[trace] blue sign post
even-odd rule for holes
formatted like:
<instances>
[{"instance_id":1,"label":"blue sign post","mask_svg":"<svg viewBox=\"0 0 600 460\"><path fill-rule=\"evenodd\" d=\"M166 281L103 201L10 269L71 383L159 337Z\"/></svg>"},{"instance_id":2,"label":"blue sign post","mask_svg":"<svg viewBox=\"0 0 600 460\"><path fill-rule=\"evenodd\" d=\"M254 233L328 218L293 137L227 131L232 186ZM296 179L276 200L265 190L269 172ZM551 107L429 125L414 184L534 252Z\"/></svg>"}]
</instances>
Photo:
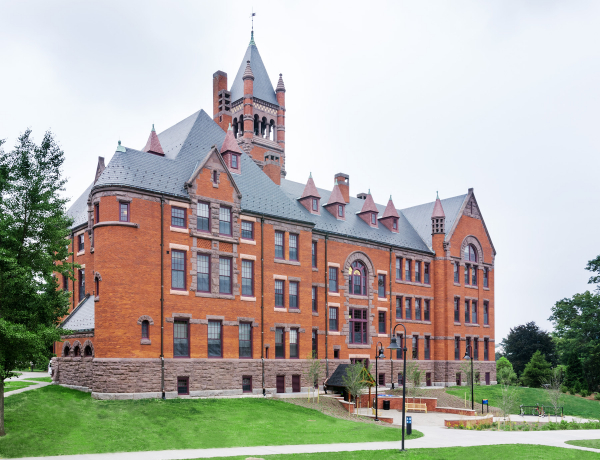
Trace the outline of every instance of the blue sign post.
<instances>
[{"instance_id":1,"label":"blue sign post","mask_svg":"<svg viewBox=\"0 0 600 460\"><path fill-rule=\"evenodd\" d=\"M412 416L406 416L406 431L407 435L410 435L412 432Z\"/></svg>"},{"instance_id":2,"label":"blue sign post","mask_svg":"<svg viewBox=\"0 0 600 460\"><path fill-rule=\"evenodd\" d=\"M485 405L487 409L486 413L489 413L489 406L488 399L483 399L482 402L482 414L483 412L483 406Z\"/></svg>"}]
</instances>

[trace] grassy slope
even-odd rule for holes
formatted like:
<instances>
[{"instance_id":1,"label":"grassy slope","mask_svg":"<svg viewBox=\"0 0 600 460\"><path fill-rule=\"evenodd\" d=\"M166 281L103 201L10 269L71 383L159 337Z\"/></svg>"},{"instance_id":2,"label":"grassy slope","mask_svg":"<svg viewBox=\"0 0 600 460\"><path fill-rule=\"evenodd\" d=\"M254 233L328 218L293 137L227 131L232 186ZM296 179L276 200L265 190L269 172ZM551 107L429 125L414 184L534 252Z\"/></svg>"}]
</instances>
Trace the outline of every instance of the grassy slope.
<instances>
[{"instance_id":1,"label":"grassy slope","mask_svg":"<svg viewBox=\"0 0 600 460\"><path fill-rule=\"evenodd\" d=\"M28 378L25 380L30 381L45 382L50 383L52 382L52 378L50 377L37 377L35 378Z\"/></svg>"},{"instance_id":2,"label":"grassy slope","mask_svg":"<svg viewBox=\"0 0 600 460\"><path fill-rule=\"evenodd\" d=\"M598 440L584 440L568 441L565 443L569 444L582 447L594 448L595 449L600 449L600 439L596 439Z\"/></svg>"},{"instance_id":3,"label":"grassy slope","mask_svg":"<svg viewBox=\"0 0 600 460\"><path fill-rule=\"evenodd\" d=\"M324 458L328 460L419 460L470 460L493 459L559 460L585 460L598 459L597 453L572 449L534 445L505 445L424 449L410 449L410 442L407 447L407 451L401 454L396 450L363 451L349 452L304 454L282 455L270 455L264 458L271 460L320 460ZM211 460L244 460L249 456L239 456L241 457L214 458Z\"/></svg>"},{"instance_id":4,"label":"grassy slope","mask_svg":"<svg viewBox=\"0 0 600 460\"><path fill-rule=\"evenodd\" d=\"M600 401L589 400L576 396L563 394L560 404L564 407L564 414L589 418L600 419ZM520 388L516 406L512 413L519 413L519 405L534 405L538 404L550 405L546 390L539 388ZM482 399L488 399L491 406L499 407L501 399L501 390L500 385L494 385L490 386L475 386L475 402L480 404ZM447 393L463 398L465 392L470 393L470 387L461 386L463 387L451 387L447 389Z\"/></svg>"},{"instance_id":5,"label":"grassy slope","mask_svg":"<svg viewBox=\"0 0 600 460\"><path fill-rule=\"evenodd\" d=\"M0 439L0 457L6 457L177 449L267 445L301 444L398 440L401 436L400 429L337 419L313 410L270 399L150 400L104 401L93 400L89 394L56 386L47 386L38 390L15 395L7 399L5 417L7 436ZM413 432L418 438L422 434Z\"/></svg>"},{"instance_id":6,"label":"grassy slope","mask_svg":"<svg viewBox=\"0 0 600 460\"><path fill-rule=\"evenodd\" d=\"M7 392L23 388L33 385L35 385L35 383L31 383L20 381L5 381L5 383L4 390L6 394Z\"/></svg>"}]
</instances>

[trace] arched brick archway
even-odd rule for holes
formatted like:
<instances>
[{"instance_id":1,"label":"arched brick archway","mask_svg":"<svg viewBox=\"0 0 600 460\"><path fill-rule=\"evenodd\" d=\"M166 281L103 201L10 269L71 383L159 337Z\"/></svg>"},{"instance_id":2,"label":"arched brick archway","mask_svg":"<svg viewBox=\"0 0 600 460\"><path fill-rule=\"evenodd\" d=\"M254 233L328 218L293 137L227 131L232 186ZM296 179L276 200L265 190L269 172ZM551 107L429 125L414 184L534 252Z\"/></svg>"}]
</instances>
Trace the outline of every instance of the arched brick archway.
<instances>
[{"instance_id":1,"label":"arched brick archway","mask_svg":"<svg viewBox=\"0 0 600 460\"><path fill-rule=\"evenodd\" d=\"M67 357L71 356L71 348L70 343L71 342L67 341L63 343L62 350L62 357Z\"/></svg>"},{"instance_id":2,"label":"arched brick archway","mask_svg":"<svg viewBox=\"0 0 600 460\"><path fill-rule=\"evenodd\" d=\"M80 342L77 340L73 343L72 348L71 355L75 357L81 357L83 354L83 349Z\"/></svg>"},{"instance_id":3,"label":"arched brick archway","mask_svg":"<svg viewBox=\"0 0 600 460\"><path fill-rule=\"evenodd\" d=\"M368 272L367 277L367 286L368 290L367 294L369 297L372 293L375 276L375 271L373 263L367 254L361 251L356 251L347 256L342 270L341 277L343 275L344 285L346 285L347 293L349 293L349 281L348 270L352 263L356 261L362 262L365 266Z\"/></svg>"},{"instance_id":4,"label":"arched brick archway","mask_svg":"<svg viewBox=\"0 0 600 460\"><path fill-rule=\"evenodd\" d=\"M464 238L461 247L461 251L460 255L461 259L464 259L464 254L465 248L469 245L473 245L477 252L478 259L478 263L484 263L484 260L482 246L478 239L475 236L469 235Z\"/></svg>"},{"instance_id":5,"label":"arched brick archway","mask_svg":"<svg viewBox=\"0 0 600 460\"><path fill-rule=\"evenodd\" d=\"M94 349L93 344L90 340L86 340L83 345L82 356L85 357L94 357ZM87 353L89 352L90 354Z\"/></svg>"}]
</instances>

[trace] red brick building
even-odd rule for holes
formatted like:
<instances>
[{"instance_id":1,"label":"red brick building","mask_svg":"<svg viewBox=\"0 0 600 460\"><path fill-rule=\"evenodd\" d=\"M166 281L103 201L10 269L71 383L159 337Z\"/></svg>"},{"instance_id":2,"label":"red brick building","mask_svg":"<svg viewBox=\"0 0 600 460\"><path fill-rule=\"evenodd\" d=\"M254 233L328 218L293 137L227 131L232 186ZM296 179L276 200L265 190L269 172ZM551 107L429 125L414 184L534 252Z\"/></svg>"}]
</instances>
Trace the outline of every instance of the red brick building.
<instances>
[{"instance_id":1,"label":"red brick building","mask_svg":"<svg viewBox=\"0 0 600 460\"><path fill-rule=\"evenodd\" d=\"M305 184L285 180L285 89L281 73L274 89L253 38L232 84L228 86L227 74L218 70L213 76L213 117L200 110L159 134L153 129L143 150L119 145L108 166L100 157L93 182L71 207L73 260L82 266L75 274L76 283L65 280L63 288L73 292L73 310L62 324L74 333L55 345L55 381L88 390L97 398L197 395L300 391L308 385L301 373L311 352L325 363L329 376L340 363L374 359L377 342L387 348L393 327L400 321L406 326L408 354L423 368L426 385L450 385L465 377L460 367L469 346L482 384L495 382L494 339L494 248L472 188L467 194L398 210L391 199L384 205L376 204L370 192L351 197L349 176L335 173L333 189L318 188L310 176ZM386 359L379 362L379 381L386 386L401 381L401 353L386 351Z\"/></svg>"}]
</instances>

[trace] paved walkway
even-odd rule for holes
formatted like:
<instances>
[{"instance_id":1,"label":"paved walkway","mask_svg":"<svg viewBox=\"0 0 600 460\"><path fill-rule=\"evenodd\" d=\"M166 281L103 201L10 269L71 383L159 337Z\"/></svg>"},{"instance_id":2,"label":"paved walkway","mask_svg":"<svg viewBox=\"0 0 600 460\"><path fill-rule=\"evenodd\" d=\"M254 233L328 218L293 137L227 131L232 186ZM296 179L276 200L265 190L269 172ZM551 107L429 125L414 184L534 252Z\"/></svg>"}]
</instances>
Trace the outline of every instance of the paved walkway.
<instances>
[{"instance_id":1,"label":"paved walkway","mask_svg":"<svg viewBox=\"0 0 600 460\"><path fill-rule=\"evenodd\" d=\"M28 379L34 378L49 377L48 373L44 372L21 372L21 376L10 378L5 381L29 381ZM27 391L38 389L52 384L48 382L31 382L36 384L27 387L16 390L5 392L4 398Z\"/></svg>"}]
</instances>

